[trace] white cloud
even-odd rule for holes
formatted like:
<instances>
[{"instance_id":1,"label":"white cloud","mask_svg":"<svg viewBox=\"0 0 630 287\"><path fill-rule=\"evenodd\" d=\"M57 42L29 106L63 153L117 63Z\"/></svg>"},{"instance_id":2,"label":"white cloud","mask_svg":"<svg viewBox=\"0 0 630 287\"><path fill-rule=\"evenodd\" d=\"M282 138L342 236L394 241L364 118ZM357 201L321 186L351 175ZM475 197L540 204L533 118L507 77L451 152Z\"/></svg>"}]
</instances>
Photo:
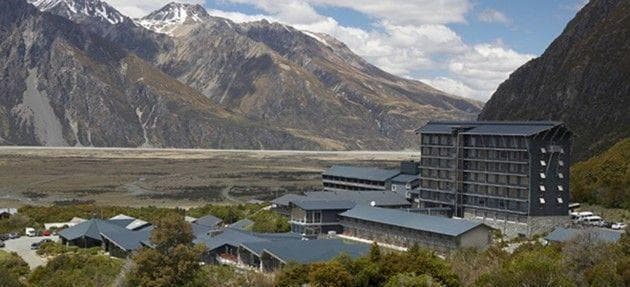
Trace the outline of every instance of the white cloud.
<instances>
[{"instance_id":1,"label":"white cloud","mask_svg":"<svg viewBox=\"0 0 630 287\"><path fill-rule=\"evenodd\" d=\"M433 87L443 91L450 94L470 98L481 100L485 100L485 97L480 97L479 93L461 82L450 78L444 77L436 77L432 79L421 79L419 80Z\"/></svg>"},{"instance_id":2,"label":"white cloud","mask_svg":"<svg viewBox=\"0 0 630 287\"><path fill-rule=\"evenodd\" d=\"M479 20L488 23L502 23L507 24L511 22L511 21L506 15L499 11L492 9L486 9L477 14L478 21Z\"/></svg>"},{"instance_id":3,"label":"white cloud","mask_svg":"<svg viewBox=\"0 0 630 287\"><path fill-rule=\"evenodd\" d=\"M314 10L306 7L321 6L329 6L347 8L357 11L378 19L389 19L393 24L398 25L440 24L451 23L460 23L465 22L465 15L471 7L470 1L466 0L390 0L386 1L380 0L363 0L359 1L345 0L225 0L235 3L251 4L267 12L275 15L279 14L304 17L301 21L313 20Z\"/></svg>"},{"instance_id":4,"label":"white cloud","mask_svg":"<svg viewBox=\"0 0 630 287\"><path fill-rule=\"evenodd\" d=\"M173 0L109 0L104 0L107 2L118 10L125 15L134 18L142 17L160 8L173 1ZM203 0L177 0L176 2L192 4L203 4L206 2Z\"/></svg>"}]
</instances>

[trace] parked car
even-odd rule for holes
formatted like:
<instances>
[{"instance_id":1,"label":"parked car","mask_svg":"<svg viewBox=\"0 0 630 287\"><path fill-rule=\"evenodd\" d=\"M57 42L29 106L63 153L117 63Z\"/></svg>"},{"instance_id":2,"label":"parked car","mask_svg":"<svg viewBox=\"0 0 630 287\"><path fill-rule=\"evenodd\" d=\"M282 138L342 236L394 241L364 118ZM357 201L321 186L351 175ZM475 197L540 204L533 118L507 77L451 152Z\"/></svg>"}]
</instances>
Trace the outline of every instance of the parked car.
<instances>
[{"instance_id":1,"label":"parked car","mask_svg":"<svg viewBox=\"0 0 630 287\"><path fill-rule=\"evenodd\" d=\"M570 215L571 219L575 221L581 221L585 218L590 216L594 216L594 213L589 211L584 211L582 212L571 212Z\"/></svg>"},{"instance_id":2,"label":"parked car","mask_svg":"<svg viewBox=\"0 0 630 287\"><path fill-rule=\"evenodd\" d=\"M5 246L5 245L4 241L0 240L0 248L4 248Z\"/></svg>"},{"instance_id":3,"label":"parked car","mask_svg":"<svg viewBox=\"0 0 630 287\"><path fill-rule=\"evenodd\" d=\"M9 234L0 234L0 241L5 241L10 239Z\"/></svg>"},{"instance_id":4,"label":"parked car","mask_svg":"<svg viewBox=\"0 0 630 287\"><path fill-rule=\"evenodd\" d=\"M51 236L51 232L49 230L45 230L42 232L42 236Z\"/></svg>"},{"instance_id":5,"label":"parked car","mask_svg":"<svg viewBox=\"0 0 630 287\"><path fill-rule=\"evenodd\" d=\"M622 230L626 228L628 226L624 223L619 222L617 223L612 224L611 228L617 230Z\"/></svg>"},{"instance_id":6,"label":"parked car","mask_svg":"<svg viewBox=\"0 0 630 287\"><path fill-rule=\"evenodd\" d=\"M28 228L25 228L25 235L30 237L34 237L38 235L37 234L34 228L30 227L26 227Z\"/></svg>"},{"instance_id":7,"label":"parked car","mask_svg":"<svg viewBox=\"0 0 630 287\"><path fill-rule=\"evenodd\" d=\"M51 239L44 239L38 242L35 242L31 244L31 250L36 250L40 248L42 244L49 242L53 242L52 241Z\"/></svg>"},{"instance_id":8,"label":"parked car","mask_svg":"<svg viewBox=\"0 0 630 287\"><path fill-rule=\"evenodd\" d=\"M603 219L599 216L587 216L587 217L580 219L580 221L582 224L589 225L598 226L602 227L605 226L605 223Z\"/></svg>"},{"instance_id":9,"label":"parked car","mask_svg":"<svg viewBox=\"0 0 630 287\"><path fill-rule=\"evenodd\" d=\"M16 239L20 237L21 236L17 233L13 232L14 233L8 233L9 239Z\"/></svg>"}]
</instances>

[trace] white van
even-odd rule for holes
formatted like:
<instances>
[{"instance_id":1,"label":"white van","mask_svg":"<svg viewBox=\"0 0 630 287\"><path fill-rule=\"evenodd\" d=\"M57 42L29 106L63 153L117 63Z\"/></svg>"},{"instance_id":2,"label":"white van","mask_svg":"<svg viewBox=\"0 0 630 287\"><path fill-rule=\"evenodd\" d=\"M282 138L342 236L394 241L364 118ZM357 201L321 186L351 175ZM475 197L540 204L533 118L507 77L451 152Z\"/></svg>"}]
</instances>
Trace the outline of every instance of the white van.
<instances>
[{"instance_id":1,"label":"white van","mask_svg":"<svg viewBox=\"0 0 630 287\"><path fill-rule=\"evenodd\" d=\"M600 216L588 216L586 217L581 219L580 222L587 225L602 226L603 226L606 224Z\"/></svg>"},{"instance_id":2,"label":"white van","mask_svg":"<svg viewBox=\"0 0 630 287\"><path fill-rule=\"evenodd\" d=\"M589 211L586 211L582 212L571 212L570 215L572 220L576 221L580 221L587 217L594 216L594 213Z\"/></svg>"},{"instance_id":3,"label":"white van","mask_svg":"<svg viewBox=\"0 0 630 287\"><path fill-rule=\"evenodd\" d=\"M29 237L35 237L37 235L35 229L30 227L26 227L28 228L25 228L25 235Z\"/></svg>"}]
</instances>

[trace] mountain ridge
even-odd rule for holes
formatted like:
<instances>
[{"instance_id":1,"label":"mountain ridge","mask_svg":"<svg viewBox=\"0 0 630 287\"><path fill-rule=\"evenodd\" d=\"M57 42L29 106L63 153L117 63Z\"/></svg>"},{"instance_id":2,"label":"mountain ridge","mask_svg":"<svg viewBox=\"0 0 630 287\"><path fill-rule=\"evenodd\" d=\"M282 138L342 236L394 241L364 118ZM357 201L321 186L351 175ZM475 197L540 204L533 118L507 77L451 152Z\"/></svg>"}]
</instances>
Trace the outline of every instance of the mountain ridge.
<instances>
[{"instance_id":1,"label":"mountain ridge","mask_svg":"<svg viewBox=\"0 0 630 287\"><path fill-rule=\"evenodd\" d=\"M127 18L119 24L101 20L96 17L71 16L53 9L48 12L68 18L97 35L135 54L171 77L196 90L226 110L241 115L249 121L278 130L282 130L295 137L315 144L322 149L392 149L415 148L419 142L413 130L431 119L472 119L481 110L481 104L475 101L449 95L418 81L403 79L384 72L356 55L342 43L327 35L300 31L286 25L264 21L238 24L226 19L200 13L195 21L189 21L182 11L192 8L201 11L199 6L170 3L143 18L162 20L174 25L168 25L168 33L157 33ZM96 0L62 0L67 1L100 1ZM261 145L266 148L275 148L271 145Z\"/></svg>"},{"instance_id":2,"label":"mountain ridge","mask_svg":"<svg viewBox=\"0 0 630 287\"><path fill-rule=\"evenodd\" d=\"M479 116L480 120L553 120L565 122L574 133L573 160L583 160L606 149L619 140L630 136L630 61L630 2L615 0L593 0L578 12L575 18L569 22L560 36L554 40L541 56L530 61L512 73L508 79L500 85Z\"/></svg>"}]
</instances>

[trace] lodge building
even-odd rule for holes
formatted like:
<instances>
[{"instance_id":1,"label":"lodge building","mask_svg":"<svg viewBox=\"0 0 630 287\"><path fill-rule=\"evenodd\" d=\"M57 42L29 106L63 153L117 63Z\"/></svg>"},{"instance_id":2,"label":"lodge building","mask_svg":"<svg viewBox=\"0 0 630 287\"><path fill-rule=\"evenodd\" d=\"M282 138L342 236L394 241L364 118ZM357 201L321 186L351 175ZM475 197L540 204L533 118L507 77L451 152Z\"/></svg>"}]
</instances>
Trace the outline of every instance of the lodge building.
<instances>
[{"instance_id":1,"label":"lodge building","mask_svg":"<svg viewBox=\"0 0 630 287\"><path fill-rule=\"evenodd\" d=\"M569 201L569 173L571 133L564 124L556 122L431 122L417 130L421 138L420 187L412 193L412 198L422 207L447 207L453 210L454 216L479 220L501 230L508 235L531 235L535 233L550 231L553 227L567 219Z\"/></svg>"}]
</instances>

